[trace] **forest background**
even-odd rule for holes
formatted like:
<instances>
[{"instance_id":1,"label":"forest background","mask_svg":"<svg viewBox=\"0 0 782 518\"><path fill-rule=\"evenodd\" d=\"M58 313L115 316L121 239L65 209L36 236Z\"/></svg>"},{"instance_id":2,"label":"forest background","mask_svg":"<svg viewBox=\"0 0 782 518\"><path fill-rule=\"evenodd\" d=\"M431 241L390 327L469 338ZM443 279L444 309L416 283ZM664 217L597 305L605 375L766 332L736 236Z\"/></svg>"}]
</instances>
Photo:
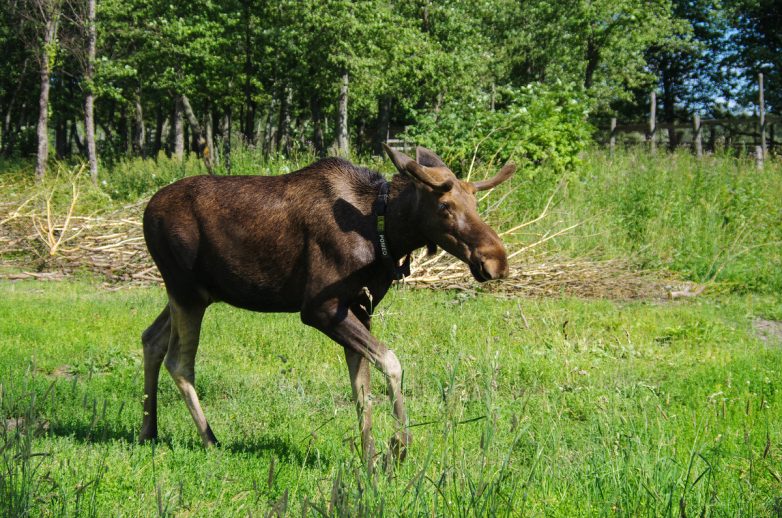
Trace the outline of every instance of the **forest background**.
<instances>
[{"instance_id":1,"label":"forest background","mask_svg":"<svg viewBox=\"0 0 782 518\"><path fill-rule=\"evenodd\" d=\"M611 116L626 121L643 120L649 110L649 91L659 90L659 116L662 121L688 120L694 112L704 117L751 112L757 106L757 73L766 74L766 110L776 112L782 102L782 38L779 31L782 7L772 0L603 0L566 2L497 0L444 2L423 0L368 1L134 0L11 0L0 4L0 48L5 61L0 76L0 148L4 157L36 157L36 176L43 178L50 158L85 160L95 181L99 170L132 157L182 156L208 149L210 162L230 172L231 145L253 148L263 154L379 154L380 143L393 136L435 147L461 173L461 165L471 160L514 159L534 165L544 163L566 168Z\"/></svg>"}]
</instances>

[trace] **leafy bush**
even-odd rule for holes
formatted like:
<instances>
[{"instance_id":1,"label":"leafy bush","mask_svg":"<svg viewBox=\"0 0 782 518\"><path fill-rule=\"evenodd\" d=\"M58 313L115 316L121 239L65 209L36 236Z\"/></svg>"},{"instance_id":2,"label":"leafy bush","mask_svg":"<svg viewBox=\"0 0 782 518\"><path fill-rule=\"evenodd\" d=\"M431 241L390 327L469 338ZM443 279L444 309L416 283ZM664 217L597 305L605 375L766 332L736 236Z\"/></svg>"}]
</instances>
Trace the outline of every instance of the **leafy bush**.
<instances>
[{"instance_id":1,"label":"leafy bush","mask_svg":"<svg viewBox=\"0 0 782 518\"><path fill-rule=\"evenodd\" d=\"M117 162L109 169L102 169L100 183L102 188L114 199L132 201L151 195L160 188L186 176L202 174L206 171L200 158L193 156L180 161L168 158L162 153L155 159L132 158Z\"/></svg>"},{"instance_id":2,"label":"leafy bush","mask_svg":"<svg viewBox=\"0 0 782 518\"><path fill-rule=\"evenodd\" d=\"M517 89L506 89L498 92L497 108L491 111L488 96L448 103L437 113L433 112L418 117L419 122L408 130L407 137L415 142L437 150L453 167L463 173L471 167L474 159L486 163L509 159L528 164L526 170L531 176L546 168L550 172L559 173L570 169L577 163L579 154L591 140L591 129L586 120L588 102L577 88L562 83L554 85L533 84Z\"/></svg>"}]
</instances>

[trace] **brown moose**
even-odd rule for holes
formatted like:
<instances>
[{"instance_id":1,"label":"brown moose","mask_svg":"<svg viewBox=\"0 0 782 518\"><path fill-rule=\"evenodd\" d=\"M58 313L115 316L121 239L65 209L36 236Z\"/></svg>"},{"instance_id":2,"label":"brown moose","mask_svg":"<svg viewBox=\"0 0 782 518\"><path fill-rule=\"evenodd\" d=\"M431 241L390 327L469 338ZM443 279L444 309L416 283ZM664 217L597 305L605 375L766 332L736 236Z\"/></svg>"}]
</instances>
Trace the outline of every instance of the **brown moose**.
<instances>
[{"instance_id":1,"label":"brown moose","mask_svg":"<svg viewBox=\"0 0 782 518\"><path fill-rule=\"evenodd\" d=\"M402 460L411 438L401 388L402 368L396 355L370 333L371 308L376 307L400 272L400 262L413 251L427 245L431 251L438 246L468 264L474 278L481 282L508 276L507 254L497 234L478 215L474 193L500 184L512 175L516 167L509 163L493 179L471 183L457 179L439 157L425 148L418 147L416 160L386 146L386 151L399 172L388 184L381 175L337 158L326 158L298 171L280 176L188 177L163 188L151 198L142 220L147 247L164 280L169 303L142 336L144 356L144 412L140 441L157 438L157 393L160 368L163 362L180 390L205 446L218 443L205 417L194 386L196 357L202 320L207 306L219 301L258 312L299 312L303 322L321 331L344 347L360 428L364 459L371 464L374 457L370 402L370 364L385 374L395 417L401 427L391 440L390 451Z\"/></svg>"}]
</instances>

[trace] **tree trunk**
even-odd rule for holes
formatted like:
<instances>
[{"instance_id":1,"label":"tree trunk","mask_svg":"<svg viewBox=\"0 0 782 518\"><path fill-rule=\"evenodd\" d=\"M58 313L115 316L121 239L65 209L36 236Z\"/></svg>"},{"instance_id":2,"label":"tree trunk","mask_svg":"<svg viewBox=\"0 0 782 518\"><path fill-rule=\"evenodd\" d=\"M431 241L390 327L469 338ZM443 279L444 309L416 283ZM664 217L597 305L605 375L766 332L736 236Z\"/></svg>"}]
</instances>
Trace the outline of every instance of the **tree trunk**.
<instances>
[{"instance_id":1,"label":"tree trunk","mask_svg":"<svg viewBox=\"0 0 782 518\"><path fill-rule=\"evenodd\" d=\"M182 101L181 96L177 95L175 98L172 128L173 126L173 155L176 160L182 160L184 156L184 148L185 144L184 135L184 127Z\"/></svg>"},{"instance_id":2,"label":"tree trunk","mask_svg":"<svg viewBox=\"0 0 782 518\"><path fill-rule=\"evenodd\" d=\"M18 82L12 93L5 112L2 131L2 148L6 156L10 155L15 141L15 131L12 131L12 127L13 113L17 98L22 88L29 62L29 58L25 58Z\"/></svg>"},{"instance_id":3,"label":"tree trunk","mask_svg":"<svg viewBox=\"0 0 782 518\"><path fill-rule=\"evenodd\" d=\"M390 119L390 115L392 100L391 96L382 96L378 102L378 116L375 134L373 140L373 151L375 154L382 155L383 151L382 143L386 142L388 138Z\"/></svg>"},{"instance_id":4,"label":"tree trunk","mask_svg":"<svg viewBox=\"0 0 782 518\"><path fill-rule=\"evenodd\" d=\"M263 149L265 155L268 156L275 152L275 147L277 126L274 123L276 113L276 99L272 98L269 108L264 134Z\"/></svg>"},{"instance_id":5,"label":"tree trunk","mask_svg":"<svg viewBox=\"0 0 782 518\"><path fill-rule=\"evenodd\" d=\"M323 116L320 97L317 93L311 97L311 109L313 120L313 143L317 157L321 157L325 156L325 147L323 125Z\"/></svg>"},{"instance_id":6,"label":"tree trunk","mask_svg":"<svg viewBox=\"0 0 782 518\"><path fill-rule=\"evenodd\" d=\"M673 124L675 120L675 97L673 81L671 70L671 64L665 64L662 68L663 98L663 107L664 119L668 124ZM672 152L678 146L678 141L676 131L672 126L667 129L669 144L669 148Z\"/></svg>"},{"instance_id":7,"label":"tree trunk","mask_svg":"<svg viewBox=\"0 0 782 518\"><path fill-rule=\"evenodd\" d=\"M600 49L591 37L589 39L587 44L586 57L586 64L584 84L584 88L588 90L593 86L594 75L600 60Z\"/></svg>"},{"instance_id":8,"label":"tree trunk","mask_svg":"<svg viewBox=\"0 0 782 518\"><path fill-rule=\"evenodd\" d=\"M63 120L60 116L55 117L55 151L56 159L63 160L67 155L67 140L68 136L67 127L67 121Z\"/></svg>"},{"instance_id":9,"label":"tree trunk","mask_svg":"<svg viewBox=\"0 0 782 518\"><path fill-rule=\"evenodd\" d=\"M221 130L223 142L223 155L226 174L231 175L231 143L232 121L232 111L230 107L228 107L223 117Z\"/></svg>"},{"instance_id":10,"label":"tree trunk","mask_svg":"<svg viewBox=\"0 0 782 518\"><path fill-rule=\"evenodd\" d=\"M37 128L37 135L38 145L35 175L38 182L42 181L45 176L49 149L48 134L48 111L50 84L50 69L49 54L50 46L55 39L57 30L57 21L55 17L52 17L46 21L44 38L44 42L40 50L40 81L39 112Z\"/></svg>"},{"instance_id":11,"label":"tree trunk","mask_svg":"<svg viewBox=\"0 0 782 518\"><path fill-rule=\"evenodd\" d=\"M291 150L290 137L290 106L292 99L292 92L290 88L286 86L282 88L281 96L280 111L279 115L277 135L277 150L289 156Z\"/></svg>"},{"instance_id":12,"label":"tree trunk","mask_svg":"<svg viewBox=\"0 0 782 518\"><path fill-rule=\"evenodd\" d=\"M88 49L87 62L84 79L86 84L85 109L85 137L90 175L93 182L97 183L98 171L95 135L93 82L96 53L96 0L88 0Z\"/></svg>"},{"instance_id":13,"label":"tree trunk","mask_svg":"<svg viewBox=\"0 0 782 518\"><path fill-rule=\"evenodd\" d=\"M241 130L246 143L250 144L254 144L254 123L256 107L252 97L252 86L251 79L254 75L252 57L253 49L251 43L252 30L251 23L251 15L250 10L251 0L242 0L242 12L244 55L245 53L244 70L245 81L244 88L244 103L240 121Z\"/></svg>"},{"instance_id":14,"label":"tree trunk","mask_svg":"<svg viewBox=\"0 0 782 518\"><path fill-rule=\"evenodd\" d=\"M336 148L339 155L347 157L349 153L348 118L348 102L349 76L346 71L342 76L338 100L337 135Z\"/></svg>"},{"instance_id":15,"label":"tree trunk","mask_svg":"<svg viewBox=\"0 0 782 518\"><path fill-rule=\"evenodd\" d=\"M167 120L164 114L163 108L162 104L158 101L156 111L156 120L154 140L153 149L153 154L156 159L160 152L162 144L162 138L165 133L164 129L165 121Z\"/></svg>"},{"instance_id":16,"label":"tree trunk","mask_svg":"<svg viewBox=\"0 0 782 518\"><path fill-rule=\"evenodd\" d=\"M141 102L141 95L139 91L134 101L135 109L135 126L134 151L138 156L145 157L145 152L146 131L143 114L143 108Z\"/></svg>"},{"instance_id":17,"label":"tree trunk","mask_svg":"<svg viewBox=\"0 0 782 518\"><path fill-rule=\"evenodd\" d=\"M15 122L11 121L9 125L9 131L6 143L4 153L6 157L10 157L12 154L15 147L19 132L24 125L27 113L26 107L26 103L23 102L18 111L17 117Z\"/></svg>"},{"instance_id":18,"label":"tree trunk","mask_svg":"<svg viewBox=\"0 0 782 518\"><path fill-rule=\"evenodd\" d=\"M207 105L206 113L206 117L207 117L205 125L206 137L206 148L211 154L211 159L213 164L215 165L219 164L219 157L217 149L214 145L213 132L213 116L211 107Z\"/></svg>"},{"instance_id":19,"label":"tree trunk","mask_svg":"<svg viewBox=\"0 0 782 518\"><path fill-rule=\"evenodd\" d=\"M6 110L3 122L2 139L2 147L4 155L8 156L9 152L10 154L9 146L12 140L11 133L12 110L13 106L13 102L11 102Z\"/></svg>"},{"instance_id":20,"label":"tree trunk","mask_svg":"<svg viewBox=\"0 0 782 518\"><path fill-rule=\"evenodd\" d=\"M188 98L184 94L180 96L182 106L195 140L197 148L197 152L202 156L208 172L210 174L214 174L210 153L210 149L207 145L205 134L195 115Z\"/></svg>"},{"instance_id":21,"label":"tree trunk","mask_svg":"<svg viewBox=\"0 0 782 518\"><path fill-rule=\"evenodd\" d=\"M86 147L83 141L80 137L78 132L78 128L77 124L74 119L71 123L71 127L70 134L71 138L75 143L77 147L79 153L83 155L86 151Z\"/></svg>"},{"instance_id":22,"label":"tree trunk","mask_svg":"<svg viewBox=\"0 0 782 518\"><path fill-rule=\"evenodd\" d=\"M127 111L127 106L123 103L120 109L120 115L117 127L117 133L120 145L123 150L123 152L126 156L130 154L132 147L132 141L128 118Z\"/></svg>"}]
</instances>

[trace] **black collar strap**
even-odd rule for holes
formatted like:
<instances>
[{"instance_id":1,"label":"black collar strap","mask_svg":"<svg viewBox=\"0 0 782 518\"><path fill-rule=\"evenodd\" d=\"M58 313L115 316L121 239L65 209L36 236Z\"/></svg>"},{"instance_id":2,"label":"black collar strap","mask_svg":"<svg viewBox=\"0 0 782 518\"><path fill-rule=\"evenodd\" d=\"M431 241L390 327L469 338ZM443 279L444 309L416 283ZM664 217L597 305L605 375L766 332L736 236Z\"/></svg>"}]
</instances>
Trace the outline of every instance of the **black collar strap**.
<instances>
[{"instance_id":1,"label":"black collar strap","mask_svg":"<svg viewBox=\"0 0 782 518\"><path fill-rule=\"evenodd\" d=\"M401 266L393 259L388 248L386 233L386 219L385 219L388 200L389 185L384 179L380 186L380 191L375 206L375 214L376 228L378 235L378 247L381 258L387 269L392 280L399 280L406 276L410 275L410 254L407 255Z\"/></svg>"}]
</instances>

